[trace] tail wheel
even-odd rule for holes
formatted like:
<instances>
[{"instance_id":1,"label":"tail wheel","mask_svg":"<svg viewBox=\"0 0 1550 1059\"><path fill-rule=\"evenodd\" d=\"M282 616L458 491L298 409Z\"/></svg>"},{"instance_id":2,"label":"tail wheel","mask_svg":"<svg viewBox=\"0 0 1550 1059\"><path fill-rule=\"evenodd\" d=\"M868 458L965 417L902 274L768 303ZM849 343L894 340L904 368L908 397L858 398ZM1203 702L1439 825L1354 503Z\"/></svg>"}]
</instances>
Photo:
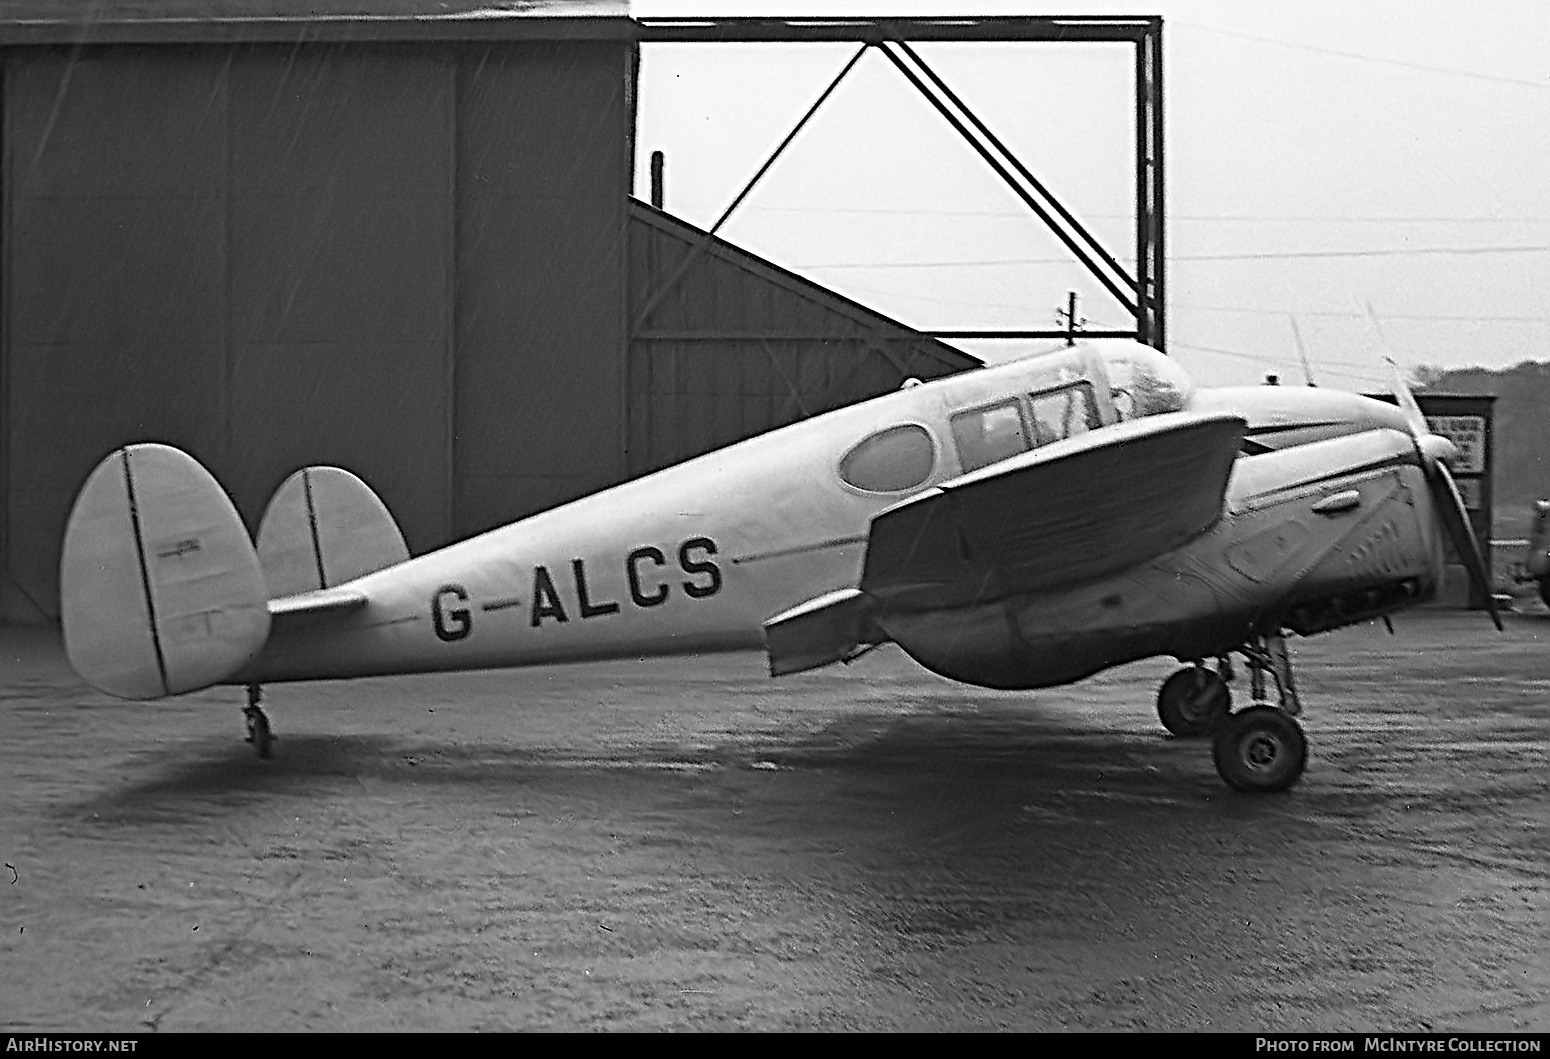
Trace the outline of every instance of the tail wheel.
<instances>
[{"instance_id":1,"label":"tail wheel","mask_svg":"<svg viewBox=\"0 0 1550 1059\"><path fill-rule=\"evenodd\" d=\"M1268 792L1284 790L1296 783L1303 773L1307 756L1307 744L1300 725L1283 711L1268 705L1257 705L1231 715L1214 734L1213 756L1218 773L1227 784L1237 790L1249 792Z\"/></svg>"},{"instance_id":2,"label":"tail wheel","mask_svg":"<svg viewBox=\"0 0 1550 1059\"><path fill-rule=\"evenodd\" d=\"M1175 736L1187 738L1205 736L1215 731L1228 716L1231 706L1231 692L1220 676L1202 666L1188 666L1173 673L1160 687L1157 698L1158 715L1164 727Z\"/></svg>"},{"instance_id":3,"label":"tail wheel","mask_svg":"<svg viewBox=\"0 0 1550 1059\"><path fill-rule=\"evenodd\" d=\"M271 758L273 738L270 724L266 714L256 706L249 706L244 711L248 732L247 741L252 743L259 758L266 759Z\"/></svg>"},{"instance_id":4,"label":"tail wheel","mask_svg":"<svg viewBox=\"0 0 1550 1059\"><path fill-rule=\"evenodd\" d=\"M254 745L258 758L267 759L272 756L272 745L273 737L267 717L261 712L256 719L254 727Z\"/></svg>"}]
</instances>

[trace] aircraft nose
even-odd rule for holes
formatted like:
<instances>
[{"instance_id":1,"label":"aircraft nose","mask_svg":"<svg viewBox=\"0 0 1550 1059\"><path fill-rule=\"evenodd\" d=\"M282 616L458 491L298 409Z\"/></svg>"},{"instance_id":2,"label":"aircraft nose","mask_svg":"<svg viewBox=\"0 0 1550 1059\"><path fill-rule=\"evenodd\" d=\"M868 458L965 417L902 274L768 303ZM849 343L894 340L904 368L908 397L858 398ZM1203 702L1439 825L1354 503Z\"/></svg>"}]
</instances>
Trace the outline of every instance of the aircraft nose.
<instances>
[{"instance_id":1,"label":"aircraft nose","mask_svg":"<svg viewBox=\"0 0 1550 1059\"><path fill-rule=\"evenodd\" d=\"M1450 464L1458 455L1457 446L1449 439L1441 435L1427 433L1420 438L1420 447L1431 459Z\"/></svg>"}]
</instances>

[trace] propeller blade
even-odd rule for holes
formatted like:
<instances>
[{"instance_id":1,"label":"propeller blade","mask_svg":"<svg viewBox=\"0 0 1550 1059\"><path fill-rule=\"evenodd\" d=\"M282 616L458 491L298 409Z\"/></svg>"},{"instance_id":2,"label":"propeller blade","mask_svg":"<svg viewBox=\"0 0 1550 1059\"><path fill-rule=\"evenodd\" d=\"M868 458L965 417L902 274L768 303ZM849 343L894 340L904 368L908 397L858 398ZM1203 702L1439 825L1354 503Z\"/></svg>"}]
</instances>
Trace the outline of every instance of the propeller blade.
<instances>
[{"instance_id":1,"label":"propeller blade","mask_svg":"<svg viewBox=\"0 0 1550 1059\"><path fill-rule=\"evenodd\" d=\"M1392 359L1388 359L1392 374L1392 386L1397 403L1404 415L1412 434L1419 438L1429 432L1424 415L1404 379L1398 364Z\"/></svg>"},{"instance_id":2,"label":"propeller blade","mask_svg":"<svg viewBox=\"0 0 1550 1059\"><path fill-rule=\"evenodd\" d=\"M1297 350L1301 361L1307 387L1315 387L1316 385L1303 341L1295 317L1291 316L1290 321Z\"/></svg>"},{"instance_id":3,"label":"propeller blade","mask_svg":"<svg viewBox=\"0 0 1550 1059\"><path fill-rule=\"evenodd\" d=\"M1401 410L1415 442L1423 470L1434 492L1434 503L1439 512L1445 531L1468 574L1472 585L1485 601L1486 608L1497 630L1505 631L1492 592L1491 580L1460 493L1446 462L1456 456L1457 449L1446 437L1432 433L1396 361L1391 357L1385 357L1392 371L1392 384L1397 404ZM1371 304L1367 308L1368 317L1375 334L1383 341Z\"/></svg>"},{"instance_id":4,"label":"propeller blade","mask_svg":"<svg viewBox=\"0 0 1550 1059\"><path fill-rule=\"evenodd\" d=\"M1429 460L1428 476L1440 494L1435 499L1445 529L1456 553L1467 569L1472 584L1485 600L1487 610L1498 631L1505 631L1493 596L1491 582L1461 495L1451 474L1445 464L1439 460Z\"/></svg>"}]
</instances>

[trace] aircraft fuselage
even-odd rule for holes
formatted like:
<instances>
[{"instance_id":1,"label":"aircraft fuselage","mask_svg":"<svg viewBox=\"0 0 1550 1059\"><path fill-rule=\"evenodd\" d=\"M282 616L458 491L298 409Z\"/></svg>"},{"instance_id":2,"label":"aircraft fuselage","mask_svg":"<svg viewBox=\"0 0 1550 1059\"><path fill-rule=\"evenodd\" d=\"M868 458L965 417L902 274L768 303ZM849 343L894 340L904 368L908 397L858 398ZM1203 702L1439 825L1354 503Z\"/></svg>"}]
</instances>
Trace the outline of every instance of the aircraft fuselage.
<instances>
[{"instance_id":1,"label":"aircraft fuselage","mask_svg":"<svg viewBox=\"0 0 1550 1059\"><path fill-rule=\"evenodd\" d=\"M233 682L262 682L412 671L515 666L645 655L759 648L763 622L773 614L859 577L870 518L885 507L962 472L949 424L951 413L1097 374L1096 400L1107 423L1115 419L1100 362L1086 354L1056 362L1043 358L921 384L755 437L421 556L354 582L372 602L354 615L311 626L304 621L272 637L258 661ZM929 474L905 490L869 491L849 486L838 473L839 462L859 441L898 425L921 426L933 440Z\"/></svg>"},{"instance_id":2,"label":"aircraft fuselage","mask_svg":"<svg viewBox=\"0 0 1550 1059\"><path fill-rule=\"evenodd\" d=\"M914 386L773 431L410 560L352 582L370 601L359 611L316 621L303 617L275 630L258 658L230 682L256 683L760 648L765 620L789 607L859 581L870 521L880 510L971 469L971 449L996 442L1001 408L1021 400L1024 432L1038 431L1039 402L1076 389L1085 402L1086 429L1113 424L1128 413L1145 414L1110 376L1100 355L1080 347L1064 356L1036 358ZM893 615L888 629L923 665L970 682L1022 687L1060 683L1130 657L1169 652L1192 657L1286 601L1260 596L1256 574L1238 572L1231 558L1237 537L1283 518L1266 507L1237 511L1253 489L1280 489L1265 476L1315 475L1316 454L1299 463L1277 456L1255 472L1235 476L1228 519L1199 541L1119 579L989 606L983 614L951 613L985 650L948 651L943 615ZM1387 407L1351 395L1317 391L1265 393L1243 390L1236 404L1262 402L1272 434L1303 421L1328 435L1360 430L1353 413L1387 426ZM844 480L843 465L870 439L906 427L930 437L929 463L880 489L860 488ZM1310 555L1339 535L1331 519L1308 515ZM1084 632L1114 628L1110 647L1075 649ZM964 410L984 411L970 436ZM1179 618L1180 608L1201 613L1199 622ZM1411 540L1406 557L1430 546ZM974 660L1002 650L1001 662ZM1268 458L1239 461L1246 469Z\"/></svg>"}]
</instances>

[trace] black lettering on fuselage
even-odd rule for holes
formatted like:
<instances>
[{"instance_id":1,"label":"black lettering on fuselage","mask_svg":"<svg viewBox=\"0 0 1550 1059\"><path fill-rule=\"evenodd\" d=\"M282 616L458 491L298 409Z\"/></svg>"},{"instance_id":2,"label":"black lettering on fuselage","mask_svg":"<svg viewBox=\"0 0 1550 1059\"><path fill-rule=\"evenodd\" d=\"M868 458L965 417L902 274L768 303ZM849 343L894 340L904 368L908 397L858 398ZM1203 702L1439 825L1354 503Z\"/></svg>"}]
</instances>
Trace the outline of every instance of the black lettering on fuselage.
<instances>
[{"instance_id":1,"label":"black lettering on fuselage","mask_svg":"<svg viewBox=\"0 0 1550 1059\"><path fill-rule=\"evenodd\" d=\"M626 570L631 599L636 606L644 608L659 605L667 600L669 593L668 586L664 583L658 584L655 593L646 593L641 581L640 561L649 559L656 567L666 566L666 557L660 549L647 545L631 552L626 561Z\"/></svg>"},{"instance_id":2,"label":"black lettering on fuselage","mask_svg":"<svg viewBox=\"0 0 1550 1059\"><path fill-rule=\"evenodd\" d=\"M563 623L569 620L549 573L545 567L538 566L534 568L534 579L532 596L531 619L531 627L539 627L544 617L552 618Z\"/></svg>"},{"instance_id":3,"label":"black lettering on fuselage","mask_svg":"<svg viewBox=\"0 0 1550 1059\"><path fill-rule=\"evenodd\" d=\"M572 565L575 584L582 618L586 619L620 612L620 606L618 602L608 601L594 604L590 598L586 576L584 559L573 559Z\"/></svg>"},{"instance_id":4,"label":"black lettering on fuselage","mask_svg":"<svg viewBox=\"0 0 1550 1059\"><path fill-rule=\"evenodd\" d=\"M668 602L674 591L667 553L661 548L647 544L629 551L623 563L630 603L640 609L654 608ZM676 582L688 598L698 600L716 595L723 588L723 576L719 565L711 557L718 553L716 542L707 536L684 540L677 549L677 566L688 579ZM530 616L531 627L538 628L548 619L562 624L570 621L567 605L547 566L534 566ZM576 611L583 620L621 613L620 601L604 598L593 599L595 590L589 578L587 559L575 558L570 561L573 577Z\"/></svg>"},{"instance_id":5,"label":"black lettering on fuselage","mask_svg":"<svg viewBox=\"0 0 1550 1059\"><path fill-rule=\"evenodd\" d=\"M708 579L700 584L690 580L682 582L684 590L691 598L700 599L715 595L720 589L723 582L718 564L706 560L695 561L690 558L691 552L700 551L714 556L718 550L713 540L701 537L684 541L678 551L679 564L684 573L691 576L703 576Z\"/></svg>"},{"instance_id":6,"label":"black lettering on fuselage","mask_svg":"<svg viewBox=\"0 0 1550 1059\"><path fill-rule=\"evenodd\" d=\"M471 611L465 607L451 607L450 602L466 603L470 597L462 585L449 584L441 587L433 597L431 609L435 634L443 642L453 642L467 637L471 630Z\"/></svg>"}]
</instances>

